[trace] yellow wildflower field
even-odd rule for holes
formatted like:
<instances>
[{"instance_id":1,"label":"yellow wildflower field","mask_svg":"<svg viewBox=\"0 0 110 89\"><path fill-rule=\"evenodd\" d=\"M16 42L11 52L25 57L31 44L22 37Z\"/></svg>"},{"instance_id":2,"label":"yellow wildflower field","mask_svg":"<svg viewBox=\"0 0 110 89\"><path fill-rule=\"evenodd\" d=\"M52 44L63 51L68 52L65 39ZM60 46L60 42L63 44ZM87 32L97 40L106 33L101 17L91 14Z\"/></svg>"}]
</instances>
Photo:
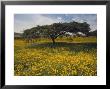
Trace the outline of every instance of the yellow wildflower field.
<instances>
[{"instance_id":1,"label":"yellow wildflower field","mask_svg":"<svg viewBox=\"0 0 110 89\"><path fill-rule=\"evenodd\" d=\"M41 38L35 40L37 41L33 43L26 43L24 40L20 39L15 39L14 44L14 75L17 76L96 76L97 74L97 48L96 37L77 37L75 38L60 38L56 39L56 43L53 47L53 45L50 39L45 38L39 39Z\"/></svg>"}]
</instances>

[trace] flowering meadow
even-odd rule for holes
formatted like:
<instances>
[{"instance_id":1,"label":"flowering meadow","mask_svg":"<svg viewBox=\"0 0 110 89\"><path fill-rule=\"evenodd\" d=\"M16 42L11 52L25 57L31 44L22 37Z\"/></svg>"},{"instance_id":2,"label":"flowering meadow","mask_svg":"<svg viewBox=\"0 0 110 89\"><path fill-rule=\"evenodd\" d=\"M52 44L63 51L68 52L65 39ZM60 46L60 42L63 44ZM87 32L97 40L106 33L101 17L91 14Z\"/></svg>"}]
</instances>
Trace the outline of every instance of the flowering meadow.
<instances>
[{"instance_id":1,"label":"flowering meadow","mask_svg":"<svg viewBox=\"0 0 110 89\"><path fill-rule=\"evenodd\" d=\"M78 37L74 38L60 38L56 39L56 41L55 45L53 45L50 39L45 38L39 39L41 38L36 39L36 42L32 43L26 43L25 40L21 39L15 39L14 44L14 75L17 76L96 76L97 74L97 45L96 41L97 41L96 37Z\"/></svg>"}]
</instances>

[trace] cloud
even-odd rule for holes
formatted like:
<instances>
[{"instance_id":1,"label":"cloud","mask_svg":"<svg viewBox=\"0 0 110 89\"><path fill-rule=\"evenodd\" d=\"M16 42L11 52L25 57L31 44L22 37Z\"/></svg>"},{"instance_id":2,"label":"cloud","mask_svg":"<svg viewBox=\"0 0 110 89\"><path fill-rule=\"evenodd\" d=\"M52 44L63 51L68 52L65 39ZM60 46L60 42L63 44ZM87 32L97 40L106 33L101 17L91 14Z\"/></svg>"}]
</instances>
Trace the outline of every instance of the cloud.
<instances>
[{"instance_id":1,"label":"cloud","mask_svg":"<svg viewBox=\"0 0 110 89\"><path fill-rule=\"evenodd\" d=\"M81 22L86 22L91 25L90 26L90 27L92 31L93 31L97 29L97 17L95 16L91 16L87 15L89 16L82 16L84 17L77 16L70 19L73 21L80 22L83 23Z\"/></svg>"},{"instance_id":2,"label":"cloud","mask_svg":"<svg viewBox=\"0 0 110 89\"><path fill-rule=\"evenodd\" d=\"M90 28L93 30L95 30L97 27L97 16L94 14L95 15L91 14L86 14L88 15L84 14L15 14L14 19L14 26L15 32L22 32L26 29L29 29L38 25L49 25L53 23L64 22L69 22L73 21L82 22L86 22L90 24Z\"/></svg>"},{"instance_id":3,"label":"cloud","mask_svg":"<svg viewBox=\"0 0 110 89\"><path fill-rule=\"evenodd\" d=\"M62 20L62 18L61 17L57 17L58 20Z\"/></svg>"},{"instance_id":4,"label":"cloud","mask_svg":"<svg viewBox=\"0 0 110 89\"><path fill-rule=\"evenodd\" d=\"M75 17L75 19L73 16L72 20L78 22L82 22L80 23L85 22L86 22L86 20L79 17Z\"/></svg>"},{"instance_id":5,"label":"cloud","mask_svg":"<svg viewBox=\"0 0 110 89\"><path fill-rule=\"evenodd\" d=\"M33 19L36 19L35 23L38 25L49 25L53 23L60 22L61 19L59 18L60 19L56 19L48 17L42 15L38 15Z\"/></svg>"},{"instance_id":6,"label":"cloud","mask_svg":"<svg viewBox=\"0 0 110 89\"><path fill-rule=\"evenodd\" d=\"M44 16L39 14L39 15L30 15L28 14L28 15L22 15L22 14L18 14L18 17L15 18L15 26L14 29L15 29L15 32L23 32L23 30L28 29L34 27L34 26L40 25L41 26L41 25L49 25L53 23L61 22L62 20L61 18L55 19L55 18L51 18L47 16ZM19 17L19 18L18 18Z\"/></svg>"},{"instance_id":7,"label":"cloud","mask_svg":"<svg viewBox=\"0 0 110 89\"><path fill-rule=\"evenodd\" d=\"M65 14L65 16L70 16L67 14Z\"/></svg>"}]
</instances>

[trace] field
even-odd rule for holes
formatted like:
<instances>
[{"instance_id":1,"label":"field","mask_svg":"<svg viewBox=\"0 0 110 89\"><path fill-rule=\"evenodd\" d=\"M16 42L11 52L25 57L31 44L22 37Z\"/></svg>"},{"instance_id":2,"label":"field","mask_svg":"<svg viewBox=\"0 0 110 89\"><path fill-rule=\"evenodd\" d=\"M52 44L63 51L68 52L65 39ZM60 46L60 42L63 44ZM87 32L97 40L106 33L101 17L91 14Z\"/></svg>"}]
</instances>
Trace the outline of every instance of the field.
<instances>
[{"instance_id":1,"label":"field","mask_svg":"<svg viewBox=\"0 0 110 89\"><path fill-rule=\"evenodd\" d=\"M56 39L56 44L53 46L51 39L41 38L43 39L36 39L36 42L32 44L33 43L27 43L23 40L19 39L15 39L14 46L14 75L17 76L96 76L97 74L97 41L96 37L82 37L70 38L62 37L64 38L60 38Z\"/></svg>"}]
</instances>

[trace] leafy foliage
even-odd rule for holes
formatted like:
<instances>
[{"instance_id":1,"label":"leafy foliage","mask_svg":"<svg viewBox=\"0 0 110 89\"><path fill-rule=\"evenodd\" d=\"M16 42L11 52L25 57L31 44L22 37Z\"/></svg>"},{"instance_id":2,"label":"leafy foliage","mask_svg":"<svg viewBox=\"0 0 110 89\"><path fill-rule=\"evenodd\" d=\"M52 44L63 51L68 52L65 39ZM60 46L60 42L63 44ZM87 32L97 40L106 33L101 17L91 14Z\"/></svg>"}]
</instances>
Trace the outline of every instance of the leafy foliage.
<instances>
[{"instance_id":1,"label":"leafy foliage","mask_svg":"<svg viewBox=\"0 0 110 89\"><path fill-rule=\"evenodd\" d=\"M81 23L73 21L74 22L64 23L54 23L50 25L46 25L40 26L38 25L37 27L33 27L33 28L25 30L23 34L25 38L29 35L31 34L32 35L36 34L36 35L40 37L44 37L51 38L53 42L54 43L55 43L55 39L59 36L64 34L66 32L70 32L74 33L81 32L87 35L90 30L90 25L86 22Z\"/></svg>"}]
</instances>

